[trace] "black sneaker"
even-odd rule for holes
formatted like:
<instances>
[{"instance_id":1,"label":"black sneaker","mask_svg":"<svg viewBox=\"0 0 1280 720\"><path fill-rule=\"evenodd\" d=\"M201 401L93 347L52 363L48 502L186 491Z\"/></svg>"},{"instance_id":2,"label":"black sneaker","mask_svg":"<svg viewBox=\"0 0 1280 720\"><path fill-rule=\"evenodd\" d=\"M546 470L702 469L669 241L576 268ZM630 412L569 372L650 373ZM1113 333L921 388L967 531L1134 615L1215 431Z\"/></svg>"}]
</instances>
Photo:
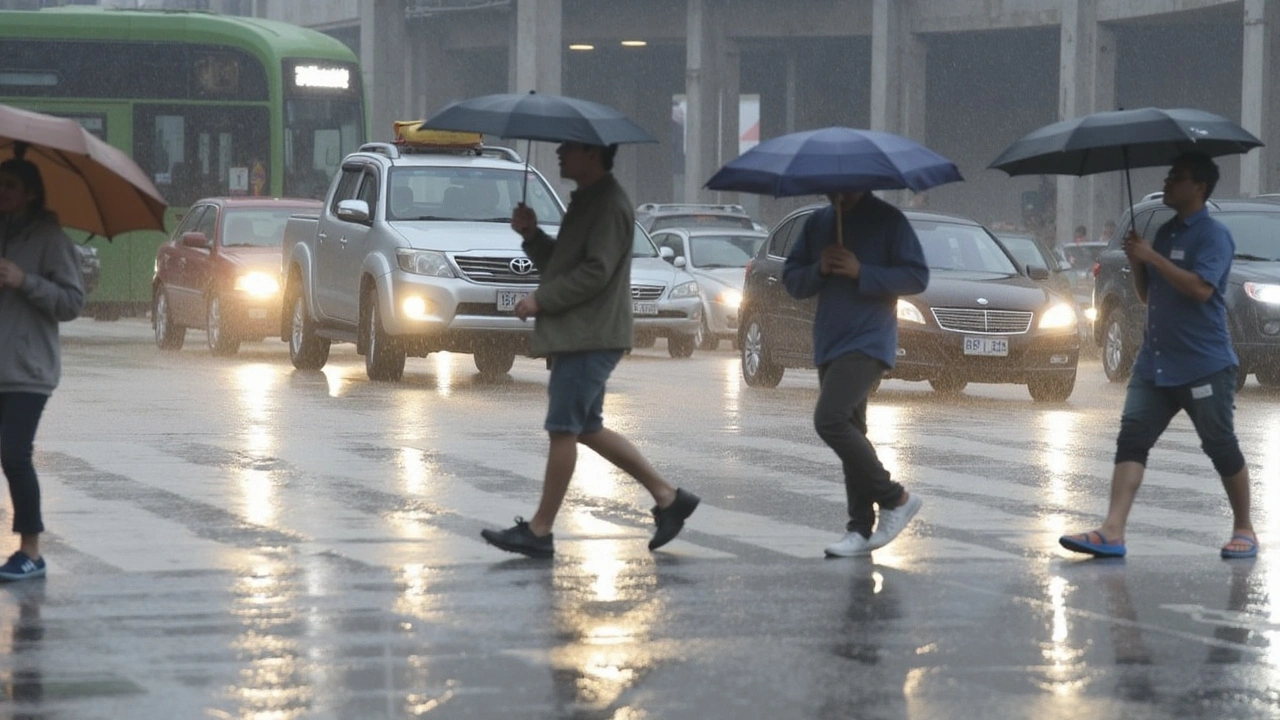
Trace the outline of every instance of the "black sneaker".
<instances>
[{"instance_id":1,"label":"black sneaker","mask_svg":"<svg viewBox=\"0 0 1280 720\"><path fill-rule=\"evenodd\" d=\"M43 577L46 573L46 564L43 558L33 560L22 551L17 551L11 555L7 561L0 568L0 581L12 582Z\"/></svg>"},{"instance_id":2,"label":"black sneaker","mask_svg":"<svg viewBox=\"0 0 1280 720\"><path fill-rule=\"evenodd\" d=\"M650 550L658 549L675 538L683 528L684 522L695 510L700 502L699 497L682 489L677 489L676 497L672 504L666 508L653 507L652 512L655 519L656 529L653 537L648 544Z\"/></svg>"},{"instance_id":3,"label":"black sneaker","mask_svg":"<svg viewBox=\"0 0 1280 720\"><path fill-rule=\"evenodd\" d=\"M489 543L503 550L537 558L549 558L554 554L553 533L540 537L534 534L525 520L521 517L515 517L516 526L503 530L482 530L481 535Z\"/></svg>"}]
</instances>

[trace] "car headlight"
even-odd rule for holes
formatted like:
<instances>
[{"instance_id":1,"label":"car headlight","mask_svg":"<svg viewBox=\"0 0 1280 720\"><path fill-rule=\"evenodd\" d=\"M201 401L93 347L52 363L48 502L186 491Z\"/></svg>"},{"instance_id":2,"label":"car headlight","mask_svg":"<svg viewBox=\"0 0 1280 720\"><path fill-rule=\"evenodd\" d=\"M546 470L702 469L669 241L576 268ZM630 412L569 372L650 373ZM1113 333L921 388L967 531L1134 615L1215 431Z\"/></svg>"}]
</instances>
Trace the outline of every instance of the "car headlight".
<instances>
[{"instance_id":1,"label":"car headlight","mask_svg":"<svg viewBox=\"0 0 1280 720\"><path fill-rule=\"evenodd\" d=\"M736 309L740 306L742 299L742 293L736 290L730 289L725 289L716 296L716 302L731 308Z\"/></svg>"},{"instance_id":2,"label":"car headlight","mask_svg":"<svg viewBox=\"0 0 1280 720\"><path fill-rule=\"evenodd\" d=\"M1096 322L1098 313L1097 312L1097 307L1091 306L1084 311L1085 318L1091 322Z\"/></svg>"},{"instance_id":3,"label":"car headlight","mask_svg":"<svg viewBox=\"0 0 1280 720\"><path fill-rule=\"evenodd\" d=\"M267 297L277 294L280 289L279 278L265 272L257 271L251 271L240 275L236 277L234 285L235 290L256 297Z\"/></svg>"},{"instance_id":4,"label":"car headlight","mask_svg":"<svg viewBox=\"0 0 1280 720\"><path fill-rule=\"evenodd\" d=\"M906 300L900 298L897 302L897 319L901 321L921 324L925 324L924 316L917 306Z\"/></svg>"},{"instance_id":5,"label":"car headlight","mask_svg":"<svg viewBox=\"0 0 1280 720\"><path fill-rule=\"evenodd\" d=\"M415 274L446 278L455 277L455 273L450 266L446 257L443 253L433 251L404 249L398 249L396 252L398 265L403 271Z\"/></svg>"},{"instance_id":6,"label":"car headlight","mask_svg":"<svg viewBox=\"0 0 1280 720\"><path fill-rule=\"evenodd\" d=\"M1263 284L1250 282L1246 282L1243 287L1247 295L1254 300L1266 304L1280 304L1280 285L1272 284Z\"/></svg>"},{"instance_id":7,"label":"car headlight","mask_svg":"<svg viewBox=\"0 0 1280 720\"><path fill-rule=\"evenodd\" d=\"M1038 327L1042 329L1059 329L1075 327L1078 321L1075 309L1068 303L1059 303L1050 307L1041 317Z\"/></svg>"},{"instance_id":8,"label":"car headlight","mask_svg":"<svg viewBox=\"0 0 1280 720\"><path fill-rule=\"evenodd\" d=\"M676 286L671 291L669 297L673 299L691 297L697 297L701 294L696 281L689 281Z\"/></svg>"}]
</instances>

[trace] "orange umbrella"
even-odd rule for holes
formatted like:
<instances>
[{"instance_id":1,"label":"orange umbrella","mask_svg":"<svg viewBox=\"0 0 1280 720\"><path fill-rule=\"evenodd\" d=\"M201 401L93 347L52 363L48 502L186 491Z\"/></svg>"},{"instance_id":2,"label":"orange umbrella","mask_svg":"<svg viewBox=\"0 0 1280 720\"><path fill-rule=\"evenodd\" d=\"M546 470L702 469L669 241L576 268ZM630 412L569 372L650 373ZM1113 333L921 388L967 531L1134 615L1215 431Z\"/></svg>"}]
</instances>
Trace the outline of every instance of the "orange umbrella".
<instances>
[{"instance_id":1,"label":"orange umbrella","mask_svg":"<svg viewBox=\"0 0 1280 720\"><path fill-rule=\"evenodd\" d=\"M48 209L56 213L62 225L108 237L134 230L164 230L164 212L167 204L141 168L126 154L85 131L77 121L33 112L0 104L0 161L20 156L39 166L46 189Z\"/></svg>"}]
</instances>

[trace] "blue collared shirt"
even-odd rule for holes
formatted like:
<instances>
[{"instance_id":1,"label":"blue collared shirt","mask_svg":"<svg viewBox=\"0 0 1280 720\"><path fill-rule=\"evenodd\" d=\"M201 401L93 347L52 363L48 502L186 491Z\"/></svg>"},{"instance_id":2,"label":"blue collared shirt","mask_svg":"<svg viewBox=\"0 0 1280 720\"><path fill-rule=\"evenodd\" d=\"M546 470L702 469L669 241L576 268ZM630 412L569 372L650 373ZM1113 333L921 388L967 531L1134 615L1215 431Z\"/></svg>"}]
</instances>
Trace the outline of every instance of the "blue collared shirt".
<instances>
[{"instance_id":1,"label":"blue collared shirt","mask_svg":"<svg viewBox=\"0 0 1280 720\"><path fill-rule=\"evenodd\" d=\"M1226 315L1225 293L1235 250L1234 241L1228 229L1203 209L1184 219L1173 218L1158 229L1153 245L1154 250L1181 268L1193 272L1215 289L1210 298L1202 303L1178 291L1153 268L1146 267L1148 282L1147 304L1148 312L1145 338L1132 372L1158 386L1180 386L1187 385L1227 368L1240 365L1231 341Z\"/></svg>"},{"instance_id":2,"label":"blue collared shirt","mask_svg":"<svg viewBox=\"0 0 1280 720\"><path fill-rule=\"evenodd\" d=\"M821 366L844 354L859 351L879 360L889 367L894 367L897 347L897 300L899 296L921 293L927 285L929 272L918 237L901 211L868 193L859 203L845 213L843 219L843 243L861 262L859 279L820 275L820 256L823 248L833 242L835 235L835 211L830 205L809 215L784 264L783 279L788 293L797 298L818 297L813 329L814 365Z\"/></svg>"}]
</instances>

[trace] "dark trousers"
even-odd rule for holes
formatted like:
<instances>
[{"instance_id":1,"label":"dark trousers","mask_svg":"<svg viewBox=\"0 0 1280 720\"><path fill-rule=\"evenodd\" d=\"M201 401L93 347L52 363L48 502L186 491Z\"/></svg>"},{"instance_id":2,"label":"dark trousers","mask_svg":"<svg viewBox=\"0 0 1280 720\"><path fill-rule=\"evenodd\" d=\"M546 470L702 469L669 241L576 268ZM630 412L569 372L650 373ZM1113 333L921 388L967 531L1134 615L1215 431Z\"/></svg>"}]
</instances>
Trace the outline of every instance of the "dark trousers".
<instances>
[{"instance_id":1,"label":"dark trousers","mask_svg":"<svg viewBox=\"0 0 1280 720\"><path fill-rule=\"evenodd\" d=\"M846 529L870 537L875 519L874 506L893 507L899 503L904 491L901 485L892 481L866 436L867 430L866 418L867 398L884 371L884 364L860 351L841 356L819 368L820 392L814 413L814 425L819 436L836 454L842 462L847 495L849 519Z\"/></svg>"},{"instance_id":2,"label":"dark trousers","mask_svg":"<svg viewBox=\"0 0 1280 720\"><path fill-rule=\"evenodd\" d=\"M42 521L38 480L32 461L34 440L38 424L49 396L35 393L6 392L0 394L0 465L8 482L13 508L13 532L25 534L41 533L45 530Z\"/></svg>"}]
</instances>

